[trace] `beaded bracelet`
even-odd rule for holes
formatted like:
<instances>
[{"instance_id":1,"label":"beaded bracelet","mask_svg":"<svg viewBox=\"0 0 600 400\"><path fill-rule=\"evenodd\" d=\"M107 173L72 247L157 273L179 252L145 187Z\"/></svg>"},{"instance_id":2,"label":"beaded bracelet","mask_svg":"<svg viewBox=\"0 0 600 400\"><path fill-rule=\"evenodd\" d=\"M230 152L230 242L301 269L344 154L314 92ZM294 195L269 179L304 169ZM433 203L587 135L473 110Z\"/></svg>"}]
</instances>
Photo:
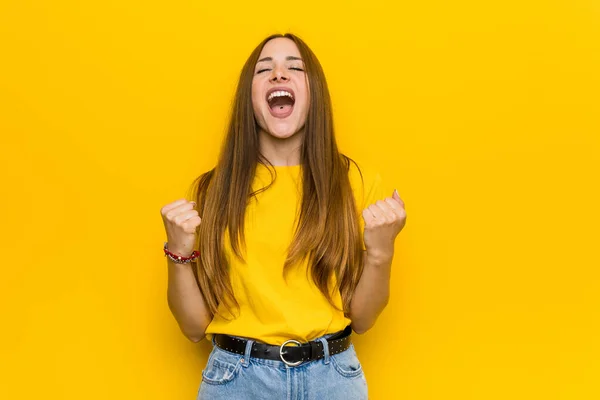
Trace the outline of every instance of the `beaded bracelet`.
<instances>
[{"instance_id":1,"label":"beaded bracelet","mask_svg":"<svg viewBox=\"0 0 600 400\"><path fill-rule=\"evenodd\" d=\"M164 248L163 248L165 255L166 256L171 260L176 263L184 264L185 263L189 263L197 259L200 255L199 251L195 250L192 253L190 257L183 257L175 254L171 252L167 249L167 242L164 242Z\"/></svg>"}]
</instances>

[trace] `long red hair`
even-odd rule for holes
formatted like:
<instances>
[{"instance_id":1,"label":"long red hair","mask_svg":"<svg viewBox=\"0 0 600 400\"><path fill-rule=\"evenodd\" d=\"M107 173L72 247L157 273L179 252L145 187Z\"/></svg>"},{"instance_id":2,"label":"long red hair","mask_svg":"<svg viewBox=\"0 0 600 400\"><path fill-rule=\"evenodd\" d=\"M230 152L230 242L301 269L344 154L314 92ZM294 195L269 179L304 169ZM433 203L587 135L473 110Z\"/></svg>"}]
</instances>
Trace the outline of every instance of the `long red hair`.
<instances>
[{"instance_id":1,"label":"long red hair","mask_svg":"<svg viewBox=\"0 0 600 400\"><path fill-rule=\"evenodd\" d=\"M284 37L295 42L302 57L309 85L309 106L300 158L303 185L301 207L282 273L307 258L310 274L315 284L331 304L338 309L333 302L333 291L340 291L344 313L348 314L352 295L363 270L362 233L359 229L359 215L348 174L351 162L358 166L353 160L339 152L335 139L330 94L322 68L314 53L301 39L292 34L267 36L253 51L242 69L236 92L227 132L216 167L200 176L192 183L193 197L196 201L202 221L198 229L197 247L202 255L195 264L198 283L210 312L215 315L221 302L231 312L230 305L237 306L229 276L229 266L223 250L224 233L228 227L231 247L236 257L244 261L242 250L245 246L244 226L246 206L251 197L271 186L251 192L257 162L271 168L270 162L260 153L258 130L253 111L251 91L254 69L264 45L273 38ZM329 279L335 275L336 287L329 287ZM273 179L277 179L275 169L270 168Z\"/></svg>"}]
</instances>

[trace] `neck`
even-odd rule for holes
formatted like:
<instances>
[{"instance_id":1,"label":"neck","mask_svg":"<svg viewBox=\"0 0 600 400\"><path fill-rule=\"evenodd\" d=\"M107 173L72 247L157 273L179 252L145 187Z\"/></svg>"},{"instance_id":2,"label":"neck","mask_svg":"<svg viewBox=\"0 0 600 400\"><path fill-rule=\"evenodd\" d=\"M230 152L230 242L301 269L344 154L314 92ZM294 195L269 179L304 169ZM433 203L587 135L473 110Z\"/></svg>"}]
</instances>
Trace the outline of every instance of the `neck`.
<instances>
[{"instance_id":1,"label":"neck","mask_svg":"<svg viewBox=\"0 0 600 400\"><path fill-rule=\"evenodd\" d=\"M281 166L296 165L300 164L300 151L304 135L304 129L287 138L278 138L260 129L259 134L259 144L261 153L273 166Z\"/></svg>"}]
</instances>

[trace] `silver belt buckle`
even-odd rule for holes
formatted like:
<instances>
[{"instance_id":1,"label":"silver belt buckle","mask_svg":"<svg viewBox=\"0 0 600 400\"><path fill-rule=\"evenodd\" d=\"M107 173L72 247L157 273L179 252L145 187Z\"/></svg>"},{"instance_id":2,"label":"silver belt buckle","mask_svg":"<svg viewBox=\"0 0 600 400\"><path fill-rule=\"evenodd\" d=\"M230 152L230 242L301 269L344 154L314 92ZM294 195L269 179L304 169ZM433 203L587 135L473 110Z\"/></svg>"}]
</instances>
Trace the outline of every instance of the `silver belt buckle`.
<instances>
[{"instance_id":1,"label":"silver belt buckle","mask_svg":"<svg viewBox=\"0 0 600 400\"><path fill-rule=\"evenodd\" d=\"M295 362L290 362L284 359L283 354L283 349L287 343L294 343L298 345L299 346L301 346L301 343L299 341L291 339L284 342L280 347L279 352L280 358L286 365L291 366L296 366L300 365L303 361L302 360Z\"/></svg>"}]
</instances>

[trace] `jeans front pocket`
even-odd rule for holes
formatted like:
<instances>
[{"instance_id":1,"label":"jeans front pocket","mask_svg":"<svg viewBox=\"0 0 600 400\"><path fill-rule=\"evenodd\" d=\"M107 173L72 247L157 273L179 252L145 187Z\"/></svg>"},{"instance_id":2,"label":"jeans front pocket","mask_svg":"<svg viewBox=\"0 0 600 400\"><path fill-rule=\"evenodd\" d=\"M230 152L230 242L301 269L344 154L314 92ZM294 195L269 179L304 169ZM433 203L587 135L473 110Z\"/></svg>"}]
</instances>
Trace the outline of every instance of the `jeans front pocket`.
<instances>
[{"instance_id":1,"label":"jeans front pocket","mask_svg":"<svg viewBox=\"0 0 600 400\"><path fill-rule=\"evenodd\" d=\"M331 356L330 358L333 365L336 371L343 376L348 378L359 376L363 374L363 370L352 343L349 348L342 352Z\"/></svg>"},{"instance_id":2,"label":"jeans front pocket","mask_svg":"<svg viewBox=\"0 0 600 400\"><path fill-rule=\"evenodd\" d=\"M203 381L210 384L221 385L231 382L237 375L241 367L243 356L225 351L215 346L210 354L205 368L202 373L202 377Z\"/></svg>"}]
</instances>

